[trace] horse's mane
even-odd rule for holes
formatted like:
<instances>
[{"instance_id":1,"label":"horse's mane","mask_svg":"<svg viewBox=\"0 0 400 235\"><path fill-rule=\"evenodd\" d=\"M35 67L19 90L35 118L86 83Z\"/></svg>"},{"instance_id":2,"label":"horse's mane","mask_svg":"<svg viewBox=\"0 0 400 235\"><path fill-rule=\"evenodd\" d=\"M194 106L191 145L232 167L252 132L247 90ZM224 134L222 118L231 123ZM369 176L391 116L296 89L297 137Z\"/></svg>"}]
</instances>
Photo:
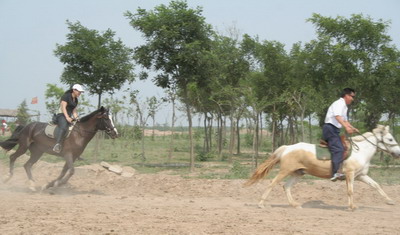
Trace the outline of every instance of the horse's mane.
<instances>
[{"instance_id":1,"label":"horse's mane","mask_svg":"<svg viewBox=\"0 0 400 235\"><path fill-rule=\"evenodd\" d=\"M355 136L356 137L351 137L352 140L356 142L360 142L365 140L366 138L370 138L369 137L374 135L374 133L376 133L380 132L384 134L387 134L387 129L386 131L385 126L381 125L377 125L377 127L372 131L374 132L367 132L361 135Z\"/></svg>"},{"instance_id":2,"label":"horse's mane","mask_svg":"<svg viewBox=\"0 0 400 235\"><path fill-rule=\"evenodd\" d=\"M101 108L95 111L94 111L91 113L85 116L80 119L80 122L85 122L89 120L98 113L103 110L105 109L102 107Z\"/></svg>"},{"instance_id":3,"label":"horse's mane","mask_svg":"<svg viewBox=\"0 0 400 235\"><path fill-rule=\"evenodd\" d=\"M360 142L365 140L365 138L367 138L374 135L372 134L374 133L368 132L364 133L363 135L359 135L352 137L351 138L352 141L356 142Z\"/></svg>"}]
</instances>

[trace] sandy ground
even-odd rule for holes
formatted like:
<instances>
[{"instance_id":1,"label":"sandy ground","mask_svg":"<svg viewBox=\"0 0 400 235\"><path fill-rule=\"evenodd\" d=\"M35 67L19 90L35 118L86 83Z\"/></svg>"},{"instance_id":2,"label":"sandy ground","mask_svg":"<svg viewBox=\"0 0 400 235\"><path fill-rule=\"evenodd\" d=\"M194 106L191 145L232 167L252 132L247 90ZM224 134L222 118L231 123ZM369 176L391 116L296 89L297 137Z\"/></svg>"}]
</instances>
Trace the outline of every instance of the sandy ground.
<instances>
[{"instance_id":1,"label":"sandy ground","mask_svg":"<svg viewBox=\"0 0 400 235\"><path fill-rule=\"evenodd\" d=\"M263 209L257 208L258 200L269 180L265 180L258 184L247 188L242 188L243 180L213 180L184 178L164 173L154 174L136 174L132 177L123 177L107 171L98 165L77 167L76 173L65 186L40 192L31 192L28 188L25 172L22 167L17 167L13 178L7 183L0 182L0 234L364 234L400 234L400 186L383 186L384 190L396 201L396 205L386 205L379 194L362 183L355 183L355 201L359 209L352 212L347 210L347 200L344 182L331 182L327 180L318 180L298 183L293 189L294 198L302 203L303 209L296 209L289 207L281 185L273 190L268 201L270 207ZM33 171L39 190L42 185L58 176L63 164L52 164L39 161L35 166ZM7 167L0 164L0 175L5 175Z\"/></svg>"}]
</instances>

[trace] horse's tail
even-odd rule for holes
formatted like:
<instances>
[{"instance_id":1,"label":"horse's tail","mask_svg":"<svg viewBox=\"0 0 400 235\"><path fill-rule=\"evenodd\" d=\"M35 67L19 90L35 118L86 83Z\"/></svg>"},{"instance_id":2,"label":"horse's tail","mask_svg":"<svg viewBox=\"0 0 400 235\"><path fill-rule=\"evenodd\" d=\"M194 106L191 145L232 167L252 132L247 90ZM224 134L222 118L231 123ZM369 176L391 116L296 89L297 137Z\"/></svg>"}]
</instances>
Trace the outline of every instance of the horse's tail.
<instances>
[{"instance_id":1,"label":"horse's tail","mask_svg":"<svg viewBox=\"0 0 400 235\"><path fill-rule=\"evenodd\" d=\"M21 133L24 127L25 126L19 125L14 131L10 138L4 141L0 142L0 147L1 147L7 151L11 150L12 148L18 144L18 141Z\"/></svg>"},{"instance_id":2,"label":"horse's tail","mask_svg":"<svg viewBox=\"0 0 400 235\"><path fill-rule=\"evenodd\" d=\"M249 186L257 182L266 176L273 168L279 162L283 152L284 152L286 146L282 146L275 150L273 154L262 163L255 171L252 176L244 185L245 186Z\"/></svg>"}]
</instances>

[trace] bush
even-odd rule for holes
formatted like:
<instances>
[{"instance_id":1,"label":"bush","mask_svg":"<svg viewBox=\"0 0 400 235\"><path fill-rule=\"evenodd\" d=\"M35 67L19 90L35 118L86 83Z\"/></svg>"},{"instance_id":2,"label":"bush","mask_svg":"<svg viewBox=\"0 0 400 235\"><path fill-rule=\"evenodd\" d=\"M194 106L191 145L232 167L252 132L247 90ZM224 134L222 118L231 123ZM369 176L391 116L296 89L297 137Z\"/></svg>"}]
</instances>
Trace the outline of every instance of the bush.
<instances>
[{"instance_id":1,"label":"bush","mask_svg":"<svg viewBox=\"0 0 400 235\"><path fill-rule=\"evenodd\" d=\"M245 137L245 146L250 147L254 146L253 145L253 135L251 134L246 134Z\"/></svg>"},{"instance_id":2,"label":"bush","mask_svg":"<svg viewBox=\"0 0 400 235\"><path fill-rule=\"evenodd\" d=\"M204 151L202 147L199 145L195 145L196 160L199 161L204 161L202 162L210 160L214 158L214 155L212 153Z\"/></svg>"},{"instance_id":3,"label":"bush","mask_svg":"<svg viewBox=\"0 0 400 235\"><path fill-rule=\"evenodd\" d=\"M245 166L241 164L237 161L236 161L232 163L234 164L233 165L229 172L225 177L227 179L243 179L248 178L250 173L250 169Z\"/></svg>"}]
</instances>

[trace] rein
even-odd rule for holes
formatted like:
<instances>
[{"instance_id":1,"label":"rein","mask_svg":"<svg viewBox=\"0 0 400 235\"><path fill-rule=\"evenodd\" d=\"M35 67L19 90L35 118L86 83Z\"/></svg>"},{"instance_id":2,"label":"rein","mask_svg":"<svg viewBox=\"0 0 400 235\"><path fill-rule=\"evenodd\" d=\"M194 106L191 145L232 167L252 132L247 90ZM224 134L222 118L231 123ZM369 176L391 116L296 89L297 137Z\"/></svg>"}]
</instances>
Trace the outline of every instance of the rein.
<instances>
[{"instance_id":1,"label":"rein","mask_svg":"<svg viewBox=\"0 0 400 235\"><path fill-rule=\"evenodd\" d=\"M374 146L379 150L380 150L389 154L391 154L388 149L389 149L388 146L398 146L398 144L388 144L383 141L383 137L382 136L382 140L379 140L377 136L376 136L374 132L372 132L373 135L376 139L378 144L376 144L370 141L369 139L359 132L356 132L360 135L368 142ZM356 150L359 150L359 148L357 144L350 138L350 140L351 146L355 145L354 146ZM382 143L385 147L386 149L379 147L378 143Z\"/></svg>"},{"instance_id":2,"label":"rein","mask_svg":"<svg viewBox=\"0 0 400 235\"><path fill-rule=\"evenodd\" d=\"M82 137L84 137L86 136L82 134L81 131L84 132L91 134L93 134L97 133L98 130L102 130L106 132L108 134L110 134L112 132L112 128L110 128L105 124L105 120L102 118L100 118L100 124L104 126L103 129L101 127L100 128L98 123L97 122L96 127L98 129L94 130L86 130L80 127L80 125L75 125L74 123L74 128L71 130L75 131L74 130L78 132Z\"/></svg>"},{"instance_id":3,"label":"rein","mask_svg":"<svg viewBox=\"0 0 400 235\"><path fill-rule=\"evenodd\" d=\"M81 132L87 132L85 133L93 134L97 133L97 130L94 131L90 130L86 130L80 127L80 125L74 125L74 129L73 127L72 131L75 131L79 133L79 136L80 134L83 138L84 137L89 135L85 135Z\"/></svg>"}]
</instances>

